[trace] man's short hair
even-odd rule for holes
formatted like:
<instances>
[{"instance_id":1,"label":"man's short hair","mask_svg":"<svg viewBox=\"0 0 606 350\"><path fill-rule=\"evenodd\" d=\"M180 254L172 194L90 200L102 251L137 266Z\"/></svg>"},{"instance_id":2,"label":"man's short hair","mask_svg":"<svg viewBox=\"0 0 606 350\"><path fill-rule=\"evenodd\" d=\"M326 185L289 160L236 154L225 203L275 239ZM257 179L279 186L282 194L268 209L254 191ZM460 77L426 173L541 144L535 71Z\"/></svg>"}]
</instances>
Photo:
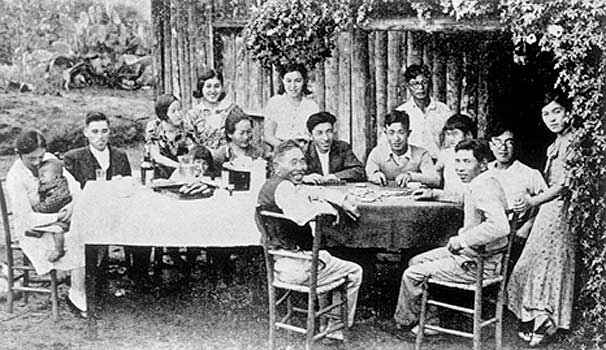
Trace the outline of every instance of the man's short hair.
<instances>
[{"instance_id":1,"label":"man's short hair","mask_svg":"<svg viewBox=\"0 0 606 350\"><path fill-rule=\"evenodd\" d=\"M86 126L89 126L91 122L103 121L107 122L109 126L109 120L106 115L100 112L88 112L86 115L85 122Z\"/></svg>"},{"instance_id":2,"label":"man's short hair","mask_svg":"<svg viewBox=\"0 0 606 350\"><path fill-rule=\"evenodd\" d=\"M423 75L427 77L427 78L431 78L431 72L428 67L424 65L414 64L409 66L408 66L404 74L405 82L408 82L413 79L420 75Z\"/></svg>"},{"instance_id":3,"label":"man's short hair","mask_svg":"<svg viewBox=\"0 0 606 350\"><path fill-rule=\"evenodd\" d=\"M477 134L477 128L476 124L468 115L462 114L457 113L448 118L444 124L443 131L452 130L456 129L460 130L465 134L470 133L473 139Z\"/></svg>"},{"instance_id":4,"label":"man's short hair","mask_svg":"<svg viewBox=\"0 0 606 350\"><path fill-rule=\"evenodd\" d=\"M301 150L300 146L299 145L296 141L292 140L286 140L278 145L275 150L275 152L273 158L274 163L275 162L287 152L295 148Z\"/></svg>"},{"instance_id":5,"label":"man's short hair","mask_svg":"<svg viewBox=\"0 0 606 350\"><path fill-rule=\"evenodd\" d=\"M394 110L385 115L384 124L386 128L390 125L394 123L402 123L404 129L408 130L410 127L410 118L408 114L404 111Z\"/></svg>"},{"instance_id":6,"label":"man's short hair","mask_svg":"<svg viewBox=\"0 0 606 350\"><path fill-rule=\"evenodd\" d=\"M501 121L497 121L488 128L486 137L489 140L495 137L497 137L508 131L514 134L514 139L515 137L515 133L512 126L509 124Z\"/></svg>"},{"instance_id":7,"label":"man's short hair","mask_svg":"<svg viewBox=\"0 0 606 350\"><path fill-rule=\"evenodd\" d=\"M323 111L310 115L306 123L307 128L310 133L311 133L314 128L319 124L325 123L329 123L332 125L334 125L336 121L336 117L332 114L328 112Z\"/></svg>"},{"instance_id":8,"label":"man's short hair","mask_svg":"<svg viewBox=\"0 0 606 350\"><path fill-rule=\"evenodd\" d=\"M491 161L493 156L488 144L485 140L475 139L466 139L458 143L455 147L455 152L462 150L471 150L474 156L479 162L484 161Z\"/></svg>"},{"instance_id":9,"label":"man's short hair","mask_svg":"<svg viewBox=\"0 0 606 350\"><path fill-rule=\"evenodd\" d=\"M57 175L57 176L61 176L62 174L63 166L62 168L62 163L58 159L50 158L40 163L38 170L41 173L45 171L50 171Z\"/></svg>"}]
</instances>

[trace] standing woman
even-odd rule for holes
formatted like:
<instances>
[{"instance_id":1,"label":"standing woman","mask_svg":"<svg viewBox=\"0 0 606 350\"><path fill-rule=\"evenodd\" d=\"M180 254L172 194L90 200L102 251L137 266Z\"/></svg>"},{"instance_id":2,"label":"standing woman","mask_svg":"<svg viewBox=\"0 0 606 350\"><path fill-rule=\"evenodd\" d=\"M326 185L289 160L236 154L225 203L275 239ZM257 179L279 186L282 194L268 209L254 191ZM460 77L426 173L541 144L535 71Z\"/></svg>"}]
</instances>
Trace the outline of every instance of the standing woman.
<instances>
[{"instance_id":1,"label":"standing woman","mask_svg":"<svg viewBox=\"0 0 606 350\"><path fill-rule=\"evenodd\" d=\"M83 317L86 310L85 275L84 262L84 246L80 244L75 232L65 233L65 255L54 262L49 262L47 258L49 253L55 249L52 234L45 234L39 238L24 236L25 231L36 226L52 223L58 220L67 221L71 216L73 204L80 192L80 185L68 171L64 172L73 201L54 214L46 213L38 213L33 210L33 204L39 202L38 192L39 184L38 168L43 161L56 158L51 154L46 152L46 140L39 131L25 131L17 137L15 144L15 150L18 156L8 172L6 183L8 196L14 215L14 225L16 236L24 253L29 259L38 274L45 274L52 270L69 270L71 274L71 282L67 300L80 311Z\"/></svg>"},{"instance_id":2,"label":"standing woman","mask_svg":"<svg viewBox=\"0 0 606 350\"><path fill-rule=\"evenodd\" d=\"M174 95L162 95L157 98L155 109L157 119L149 122L146 128L146 142L149 147L149 154L154 162L154 178L168 178L178 166L178 156L187 154L193 143L192 136L186 132L183 121L180 102Z\"/></svg>"},{"instance_id":3,"label":"standing woman","mask_svg":"<svg viewBox=\"0 0 606 350\"><path fill-rule=\"evenodd\" d=\"M577 241L570 229L567 211L570 203L561 196L566 189L567 170L566 161L569 156L571 139L572 134L569 127L569 113L571 105L567 98L560 92L549 92L544 95L542 118L548 129L556 135L556 141L547 149L547 161L544 175L549 186L544 192L532 197L528 195L517 199L514 208L518 212L532 207L541 206L525 247L512 273L508 286L508 307L518 318L521 322L519 337L533 346L541 344L559 329L570 329L573 304L573 291L575 275L575 254Z\"/></svg>"},{"instance_id":4,"label":"standing woman","mask_svg":"<svg viewBox=\"0 0 606 350\"><path fill-rule=\"evenodd\" d=\"M221 71L211 69L202 74L199 78L197 84L197 89L193 93L193 97L199 100L198 104L193 107L187 114L185 120L187 126L192 129L197 144L204 146L212 150L214 150L227 143L225 136L224 126L227 115L234 105L230 99L226 97L224 86L224 80Z\"/></svg>"},{"instance_id":5,"label":"standing woman","mask_svg":"<svg viewBox=\"0 0 606 350\"><path fill-rule=\"evenodd\" d=\"M264 128L265 142L269 144L274 148L284 140L301 138L302 135L309 135L306 126L307 117L320 111L317 103L307 97L310 93L307 87L308 79L307 71L303 64L296 64L283 66L280 70L280 81L279 94L270 98L265 108L264 114L266 118Z\"/></svg>"}]
</instances>

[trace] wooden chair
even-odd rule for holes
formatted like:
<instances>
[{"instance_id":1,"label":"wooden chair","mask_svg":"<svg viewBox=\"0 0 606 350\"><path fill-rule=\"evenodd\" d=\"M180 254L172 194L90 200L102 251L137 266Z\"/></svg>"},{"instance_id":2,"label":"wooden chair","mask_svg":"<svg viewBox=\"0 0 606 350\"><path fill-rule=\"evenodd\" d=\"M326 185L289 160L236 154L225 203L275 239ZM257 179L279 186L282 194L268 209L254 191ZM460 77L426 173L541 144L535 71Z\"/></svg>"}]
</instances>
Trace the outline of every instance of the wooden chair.
<instances>
[{"instance_id":1,"label":"wooden chair","mask_svg":"<svg viewBox=\"0 0 606 350\"><path fill-rule=\"evenodd\" d=\"M21 250L18 240L12 238L10 224L9 220L12 215L8 208L4 187L5 179L0 179L0 206L4 231L6 247L6 259L7 269L6 273L8 287L7 296L7 312L13 313L13 304L17 293L22 292L24 301L27 302L28 293L37 293L50 294L52 314L53 319L57 320L59 316L58 309L58 299L56 271L52 269L49 273L50 281L50 288L45 288L41 286L33 287L32 283L41 284L49 283L49 279L43 279L39 276L35 276L35 270L29 261L26 255L21 252L23 260L23 264L19 265L15 263L14 256L14 252ZM17 280L21 280L21 287L16 284Z\"/></svg>"},{"instance_id":2,"label":"wooden chair","mask_svg":"<svg viewBox=\"0 0 606 350\"><path fill-rule=\"evenodd\" d=\"M342 330L344 335L344 344L346 344L347 336L347 320L348 316L347 303L346 278L342 278L329 284L318 286L317 281L319 257L318 259L321 233L316 230L316 220L309 223L314 237L312 255L308 258L311 262L311 272L309 281L302 285L286 283L274 279L274 257L293 257L301 259L301 255L287 251L279 251L270 249L268 245L268 236L280 229L284 224L292 221L282 214L262 210L257 208L255 217L257 225L261 233L266 265L269 302L269 349L275 349L275 330L280 328L306 335L305 350L311 349L314 342L323 338L333 331ZM331 328L316 333L317 319L336 308L340 308L340 317L337 323ZM341 296L341 301L316 310L316 296L336 290ZM293 305L292 297L295 292L307 294L308 298L307 308L301 308ZM293 324L295 313L306 313L306 328ZM277 306L286 303L286 314L278 319ZM276 289L285 291L276 301Z\"/></svg>"},{"instance_id":3,"label":"wooden chair","mask_svg":"<svg viewBox=\"0 0 606 350\"><path fill-rule=\"evenodd\" d=\"M443 281L429 277L424 283L424 291L422 295L421 310L419 321L419 330L416 337L415 350L419 350L422 343L425 329L473 339L473 350L481 350L481 331L485 327L495 324L495 336L496 350L502 350L502 339L504 296L505 291L507 266L512 242L518 226L518 216L508 209L510 228L507 246L501 250L502 256L500 269L497 276L484 279L484 261L495 253L486 253L484 245L478 248L478 256L476 260L477 272L475 283L456 283ZM473 331L469 332L426 324L427 304L463 313L473 317ZM474 308L469 308L451 304L429 298L429 286L437 286L472 292L474 293ZM482 319L482 311L483 293L488 288L498 286L498 290L496 300L490 300L495 306L495 316L486 320Z\"/></svg>"}]
</instances>

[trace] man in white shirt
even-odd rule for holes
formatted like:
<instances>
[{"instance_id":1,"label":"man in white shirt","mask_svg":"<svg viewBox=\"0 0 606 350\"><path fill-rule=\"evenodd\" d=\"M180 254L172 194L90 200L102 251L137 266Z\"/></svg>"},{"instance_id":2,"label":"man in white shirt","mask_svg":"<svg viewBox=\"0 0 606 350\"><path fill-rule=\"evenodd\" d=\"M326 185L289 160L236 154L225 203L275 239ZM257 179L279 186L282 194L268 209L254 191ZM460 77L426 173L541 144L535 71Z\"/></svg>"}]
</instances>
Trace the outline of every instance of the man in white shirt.
<instances>
[{"instance_id":1,"label":"man in white shirt","mask_svg":"<svg viewBox=\"0 0 606 350\"><path fill-rule=\"evenodd\" d=\"M285 227L277 235L268 237L270 248L290 250L307 256L312 248L313 240L310 229L307 223L320 214L339 215L333 205L340 206L347 213L356 218L360 215L355 204L342 192L313 186L304 185L302 181L307 167L304 154L295 141L289 140L277 146L273 160L274 174L263 186L259 193L258 206L265 210L280 212L293 220L295 224ZM357 264L334 257L325 250L321 250L319 258L323 262L318 272L318 286L345 277L347 278L348 322L349 328L353 325L358 294L362 278L362 268ZM309 266L310 262L299 259L283 257L276 257L275 264L276 278L286 283L304 283L309 277ZM332 338L342 339L342 332L337 331L327 335ZM329 321L328 328L332 328Z\"/></svg>"},{"instance_id":2,"label":"man in white shirt","mask_svg":"<svg viewBox=\"0 0 606 350\"><path fill-rule=\"evenodd\" d=\"M432 76L430 71L425 65L410 65L404 74L406 86L410 96L407 102L397 107L395 110L404 111L410 116L410 126L411 132L409 138L409 143L421 147L427 150L433 159L437 159L440 148L440 134L445 122L453 113L445 104L431 98L430 96L432 88L431 83Z\"/></svg>"},{"instance_id":3,"label":"man in white shirt","mask_svg":"<svg viewBox=\"0 0 606 350\"><path fill-rule=\"evenodd\" d=\"M64 156L63 162L66 169L70 172L83 188L88 180L95 180L97 175L97 170L103 170L108 181L117 176L131 176L131 169L128 158L125 152L114 148L108 145L111 133L110 129L109 120L103 113L97 112L90 112L86 115L84 133L90 145L69 151Z\"/></svg>"},{"instance_id":4,"label":"man in white shirt","mask_svg":"<svg viewBox=\"0 0 606 350\"><path fill-rule=\"evenodd\" d=\"M514 208L516 202L525 196L535 196L547 189L547 185L543 177L539 171L528 166L522 163L516 159L515 138L512 128L497 122L489 132L489 146L496 160L488 164L489 171L499 182L504 191L508 206L508 208ZM519 257L532 227L535 218L538 211L538 206L519 214L519 227L513 242L509 267L513 268Z\"/></svg>"}]
</instances>

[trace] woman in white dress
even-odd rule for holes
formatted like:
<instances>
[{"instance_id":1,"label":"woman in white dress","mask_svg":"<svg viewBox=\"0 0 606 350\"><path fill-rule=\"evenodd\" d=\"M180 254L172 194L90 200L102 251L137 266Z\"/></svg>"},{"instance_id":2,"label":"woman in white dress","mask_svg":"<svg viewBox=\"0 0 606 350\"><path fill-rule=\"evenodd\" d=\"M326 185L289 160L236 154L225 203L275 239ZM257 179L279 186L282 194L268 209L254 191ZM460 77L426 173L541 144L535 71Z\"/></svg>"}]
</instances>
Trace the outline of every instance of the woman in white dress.
<instances>
[{"instance_id":1,"label":"woman in white dress","mask_svg":"<svg viewBox=\"0 0 606 350\"><path fill-rule=\"evenodd\" d=\"M53 234L44 234L41 238L28 237L24 235L25 231L35 226L43 225L55 222L59 219L66 220L70 218L74 201L76 201L80 191L79 184L68 171L64 172L73 200L56 214L35 213L31 205L37 201L39 183L38 176L38 167L45 159L56 158L51 154L46 152L46 141L43 135L37 131L27 131L18 136L15 143L15 150L18 157L8 172L6 181L8 197L14 214L14 227L15 236L19 241L21 247L38 274L44 274L54 269L71 271L71 284L68 295L68 300L82 312L86 312L85 275L84 247L74 232L65 233L65 256L54 262L49 262L47 258L54 248Z\"/></svg>"},{"instance_id":2,"label":"woman in white dress","mask_svg":"<svg viewBox=\"0 0 606 350\"><path fill-rule=\"evenodd\" d=\"M307 89L308 77L306 68L302 64L285 65L280 70L280 87L277 95L270 98L264 110L265 121L264 128L264 134L265 142L269 144L274 148L282 142L289 139L309 138L306 126L306 122L309 116L320 111L318 104L307 96L311 92Z\"/></svg>"}]
</instances>

